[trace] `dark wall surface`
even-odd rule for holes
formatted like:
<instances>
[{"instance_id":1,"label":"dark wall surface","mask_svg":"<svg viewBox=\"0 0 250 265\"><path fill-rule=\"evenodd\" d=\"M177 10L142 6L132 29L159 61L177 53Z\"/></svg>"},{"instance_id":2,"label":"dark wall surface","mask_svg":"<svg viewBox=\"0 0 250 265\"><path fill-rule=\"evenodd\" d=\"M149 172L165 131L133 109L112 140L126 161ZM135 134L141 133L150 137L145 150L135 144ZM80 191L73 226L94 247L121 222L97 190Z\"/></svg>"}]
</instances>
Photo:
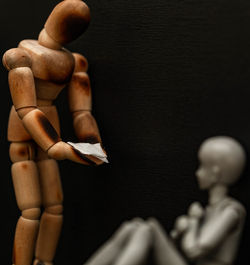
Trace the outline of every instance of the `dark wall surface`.
<instances>
[{"instance_id":1,"label":"dark wall surface","mask_svg":"<svg viewBox=\"0 0 250 265\"><path fill-rule=\"evenodd\" d=\"M218 135L228 135L238 139L249 154L250 146L250 90L250 0L132 0L87 0L92 14L92 21L86 33L66 48L83 54L88 58L90 66L89 71L93 92L93 112L99 125L104 144L109 156L110 164L95 168L90 168L65 160L59 163L64 191L64 224L54 264L71 265L82 264L93 251L104 242L123 221L138 216L145 218L153 216L159 219L168 232L171 228L176 217L184 213L192 201L197 200L206 203L207 194L198 189L194 173L198 165L197 150L201 142L208 137ZM2 66L1 72L1 95L0 99L1 117L1 132L0 147L2 156L0 185L1 215L1 263L10 264L13 237L16 222L19 215L12 186L6 134L9 110L11 106L11 100L7 82L7 73ZM38 0L13 0L1 2L0 30L1 34L0 50L2 55L5 50L16 46L21 39L36 38L53 6L60 1ZM56 101L60 115L63 140L75 141L72 127L72 123L67 104L67 94L64 90ZM243 203L250 214L250 186L249 165L238 185L230 193ZM247 219L237 264L245 265L250 263L250 221Z\"/></svg>"}]
</instances>

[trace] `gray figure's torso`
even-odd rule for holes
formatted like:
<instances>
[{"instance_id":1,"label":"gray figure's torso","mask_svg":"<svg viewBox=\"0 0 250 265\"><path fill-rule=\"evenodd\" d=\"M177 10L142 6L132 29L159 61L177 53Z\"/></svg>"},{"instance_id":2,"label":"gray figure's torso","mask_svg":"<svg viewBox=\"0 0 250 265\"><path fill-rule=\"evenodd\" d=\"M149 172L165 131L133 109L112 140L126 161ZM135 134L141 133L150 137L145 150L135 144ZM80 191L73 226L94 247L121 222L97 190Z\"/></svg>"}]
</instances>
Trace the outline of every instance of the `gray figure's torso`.
<instances>
[{"instance_id":1,"label":"gray figure's torso","mask_svg":"<svg viewBox=\"0 0 250 265\"><path fill-rule=\"evenodd\" d=\"M244 207L237 201L230 197L228 197L216 204L211 206L211 205L206 208L204 219L202 223L203 230L207 228L205 227L210 223L216 218L218 218L223 211L224 210L229 207L237 212L239 218L237 223L235 227L228 233L227 237L223 239L221 243L217 246L215 248L210 254L203 258L198 260L196 263L198 265L232 265L235 259L237 252L242 230L243 229L245 217L246 213Z\"/></svg>"}]
</instances>

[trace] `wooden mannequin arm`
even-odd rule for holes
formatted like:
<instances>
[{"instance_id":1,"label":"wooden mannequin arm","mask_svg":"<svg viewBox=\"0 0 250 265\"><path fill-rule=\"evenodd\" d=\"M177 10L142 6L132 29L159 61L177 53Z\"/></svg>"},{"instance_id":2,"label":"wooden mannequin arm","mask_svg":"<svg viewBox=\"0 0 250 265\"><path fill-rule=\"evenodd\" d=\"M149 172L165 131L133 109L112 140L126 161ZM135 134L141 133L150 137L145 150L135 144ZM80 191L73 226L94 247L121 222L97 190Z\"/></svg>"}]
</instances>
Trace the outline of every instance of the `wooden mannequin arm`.
<instances>
[{"instance_id":1,"label":"wooden mannequin arm","mask_svg":"<svg viewBox=\"0 0 250 265\"><path fill-rule=\"evenodd\" d=\"M13 104L16 110L26 129L30 134L36 143L45 151L46 151L52 146L56 143L61 140L59 136L54 128L48 120L44 114L44 113L37 109L36 93L33 73L31 69L31 60L28 54L22 49L16 48L8 51L4 54L3 59L4 66L9 70L9 86Z\"/></svg>"},{"instance_id":2,"label":"wooden mannequin arm","mask_svg":"<svg viewBox=\"0 0 250 265\"><path fill-rule=\"evenodd\" d=\"M74 53L73 55L75 59L75 67L73 75L70 83L68 88L69 108L72 113L73 117L73 124L75 131L76 135L81 142L97 143L100 142L101 144L101 139L98 127L94 117L93 117L91 113L92 103L91 90L90 81L88 76L86 72L88 67L87 60L82 55Z\"/></svg>"},{"instance_id":3,"label":"wooden mannequin arm","mask_svg":"<svg viewBox=\"0 0 250 265\"><path fill-rule=\"evenodd\" d=\"M9 70L9 86L13 104L24 126L36 143L46 152L48 151L49 157L56 159L69 159L76 162L89 165L88 161L75 152L73 148L68 144L61 141L61 139L52 125L42 111L37 108L36 92L33 73L31 69L32 63L29 55L22 48L16 48L7 51L3 57L3 63L7 70Z\"/></svg>"},{"instance_id":4,"label":"wooden mannequin arm","mask_svg":"<svg viewBox=\"0 0 250 265\"><path fill-rule=\"evenodd\" d=\"M28 54L21 48L15 48L6 52L3 57L3 63L7 70L9 70L9 85L13 104L24 126L34 140L50 157L58 160L67 159L83 164L89 165L90 164L101 164L100 160L95 158L88 160L83 156L79 155L70 145L62 141L55 129L44 114L44 113L37 108L36 93L33 73L31 67L32 62Z\"/></svg>"},{"instance_id":5,"label":"wooden mannequin arm","mask_svg":"<svg viewBox=\"0 0 250 265\"><path fill-rule=\"evenodd\" d=\"M218 246L232 229L236 226L239 220L239 216L237 211L233 208L228 207L219 215L218 215L212 220L204 227L200 227L200 223L199 219L195 218L191 218L189 221L189 227L183 237L182 242L182 248L187 257L191 259L196 259L203 256L208 254L212 250Z\"/></svg>"}]
</instances>

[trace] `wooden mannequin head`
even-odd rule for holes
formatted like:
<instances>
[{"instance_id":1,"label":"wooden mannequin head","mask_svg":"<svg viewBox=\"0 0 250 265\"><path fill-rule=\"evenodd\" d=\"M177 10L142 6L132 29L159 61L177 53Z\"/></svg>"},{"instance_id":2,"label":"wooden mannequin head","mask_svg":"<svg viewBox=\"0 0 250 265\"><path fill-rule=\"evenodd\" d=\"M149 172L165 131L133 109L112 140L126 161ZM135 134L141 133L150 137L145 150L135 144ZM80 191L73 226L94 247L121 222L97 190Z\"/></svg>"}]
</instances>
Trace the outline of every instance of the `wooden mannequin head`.
<instances>
[{"instance_id":1,"label":"wooden mannequin head","mask_svg":"<svg viewBox=\"0 0 250 265\"><path fill-rule=\"evenodd\" d=\"M208 139L203 142L199 150L198 155L200 162L200 166L196 173L199 185L201 189L209 189L216 185L221 185L228 186L236 182L240 176L243 170L245 164L246 158L245 152L243 148L237 141L232 138L224 136L214 137Z\"/></svg>"},{"instance_id":2,"label":"wooden mannequin head","mask_svg":"<svg viewBox=\"0 0 250 265\"><path fill-rule=\"evenodd\" d=\"M90 12L88 7L83 1L79 0L65 0L56 5L48 18L45 24L44 28L41 32L39 36L39 43L46 46L57 46L54 44L52 45L53 42L58 44L58 49L62 45L66 44L78 38L87 28L89 24L90 20Z\"/></svg>"}]
</instances>

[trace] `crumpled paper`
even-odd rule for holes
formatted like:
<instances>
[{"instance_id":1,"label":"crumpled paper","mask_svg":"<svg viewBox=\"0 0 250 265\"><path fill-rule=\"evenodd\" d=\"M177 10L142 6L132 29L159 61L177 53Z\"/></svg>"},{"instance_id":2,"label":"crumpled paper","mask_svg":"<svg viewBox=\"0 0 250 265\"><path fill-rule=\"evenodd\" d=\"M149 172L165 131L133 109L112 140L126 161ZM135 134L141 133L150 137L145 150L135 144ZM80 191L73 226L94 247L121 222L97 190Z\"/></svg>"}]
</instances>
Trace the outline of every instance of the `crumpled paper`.
<instances>
[{"instance_id":1,"label":"crumpled paper","mask_svg":"<svg viewBox=\"0 0 250 265\"><path fill-rule=\"evenodd\" d=\"M84 155L91 155L106 163L110 163L109 162L107 159L107 155L106 155L101 147L100 143L93 144L87 143L78 143L66 142L70 145L75 149Z\"/></svg>"}]
</instances>

